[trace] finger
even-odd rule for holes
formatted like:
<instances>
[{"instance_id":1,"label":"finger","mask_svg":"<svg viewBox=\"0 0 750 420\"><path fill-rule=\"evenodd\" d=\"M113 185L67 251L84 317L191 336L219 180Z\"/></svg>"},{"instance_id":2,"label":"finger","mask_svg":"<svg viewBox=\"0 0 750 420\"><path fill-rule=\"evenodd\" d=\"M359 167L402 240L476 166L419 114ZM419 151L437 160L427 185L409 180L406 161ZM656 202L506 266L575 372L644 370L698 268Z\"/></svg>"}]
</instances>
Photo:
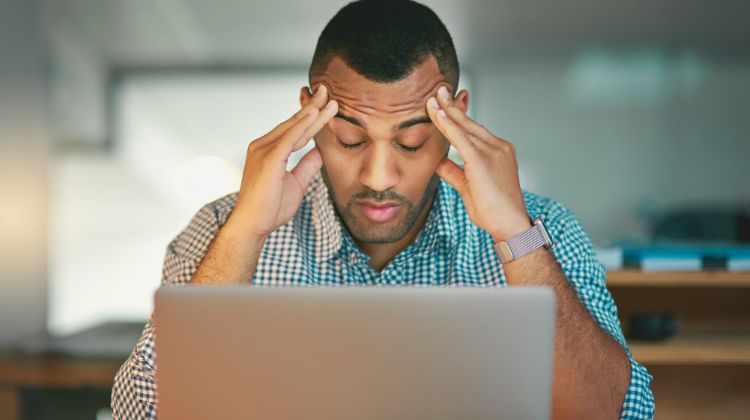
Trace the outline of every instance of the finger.
<instances>
[{"instance_id":1,"label":"finger","mask_svg":"<svg viewBox=\"0 0 750 420\"><path fill-rule=\"evenodd\" d=\"M338 112L338 102L332 99L321 111L317 118L298 141L293 145L292 152L299 150L307 144L309 140L313 138Z\"/></svg>"},{"instance_id":2,"label":"finger","mask_svg":"<svg viewBox=\"0 0 750 420\"><path fill-rule=\"evenodd\" d=\"M427 101L427 109L428 115L435 125L454 147L456 147L461 155L465 157L477 148L475 146L465 131L452 121L448 117L445 112L438 107L437 102L433 96Z\"/></svg>"},{"instance_id":3,"label":"finger","mask_svg":"<svg viewBox=\"0 0 750 420\"><path fill-rule=\"evenodd\" d=\"M466 115L462 110L455 106L446 87L442 85L438 90L436 97L440 108L446 111L447 115L459 126L469 133L483 140L494 140L494 135L484 127Z\"/></svg>"},{"instance_id":4,"label":"finger","mask_svg":"<svg viewBox=\"0 0 750 420\"><path fill-rule=\"evenodd\" d=\"M305 191L315 174L319 171L322 166L322 157L318 148L316 147L305 154L300 160L296 166L291 172L291 173L297 181L302 191Z\"/></svg>"},{"instance_id":5,"label":"finger","mask_svg":"<svg viewBox=\"0 0 750 420\"><path fill-rule=\"evenodd\" d=\"M435 172L456 190L462 197L466 192L467 180L463 169L459 165L447 158L444 158L438 166Z\"/></svg>"},{"instance_id":6,"label":"finger","mask_svg":"<svg viewBox=\"0 0 750 420\"><path fill-rule=\"evenodd\" d=\"M278 125L272 130L264 136L262 140L271 141L279 137L287 130L310 112L312 112L313 108L319 110L329 101L327 100L328 94L326 86L321 84L309 102L290 118Z\"/></svg>"},{"instance_id":7,"label":"finger","mask_svg":"<svg viewBox=\"0 0 750 420\"><path fill-rule=\"evenodd\" d=\"M302 136L305 132L315 121L320 112L316 109L313 109L296 123L287 130L283 135L269 143L267 147L270 147L272 151L269 153L275 153L282 154L286 160L291 153L292 146L303 137Z\"/></svg>"}]
</instances>

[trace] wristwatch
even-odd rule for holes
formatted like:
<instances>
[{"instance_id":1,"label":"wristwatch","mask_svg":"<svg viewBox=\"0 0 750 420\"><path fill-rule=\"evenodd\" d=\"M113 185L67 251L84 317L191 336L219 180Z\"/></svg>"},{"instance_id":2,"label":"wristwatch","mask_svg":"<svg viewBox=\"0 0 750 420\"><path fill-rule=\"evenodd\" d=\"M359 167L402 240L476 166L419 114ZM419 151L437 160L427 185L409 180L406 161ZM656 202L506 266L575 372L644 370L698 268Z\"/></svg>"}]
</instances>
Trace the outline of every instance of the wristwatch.
<instances>
[{"instance_id":1,"label":"wristwatch","mask_svg":"<svg viewBox=\"0 0 750 420\"><path fill-rule=\"evenodd\" d=\"M528 254L541 247L544 247L549 250L553 247L553 243L541 218L538 217L533 220L533 227L528 230L517 235L508 240L495 243L494 246L496 252L503 264L508 263Z\"/></svg>"}]
</instances>

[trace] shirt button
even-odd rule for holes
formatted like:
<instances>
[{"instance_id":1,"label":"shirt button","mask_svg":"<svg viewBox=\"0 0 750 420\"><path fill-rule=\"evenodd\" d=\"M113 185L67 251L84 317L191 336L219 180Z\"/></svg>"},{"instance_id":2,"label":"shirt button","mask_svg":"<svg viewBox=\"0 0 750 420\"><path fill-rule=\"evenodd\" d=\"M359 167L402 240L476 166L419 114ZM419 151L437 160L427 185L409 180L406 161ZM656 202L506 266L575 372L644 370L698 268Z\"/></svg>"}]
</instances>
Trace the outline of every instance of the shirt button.
<instances>
[{"instance_id":1,"label":"shirt button","mask_svg":"<svg viewBox=\"0 0 750 420\"><path fill-rule=\"evenodd\" d=\"M350 264L354 264L356 262L357 258L357 254L354 252L352 252L349 257L349 262Z\"/></svg>"}]
</instances>

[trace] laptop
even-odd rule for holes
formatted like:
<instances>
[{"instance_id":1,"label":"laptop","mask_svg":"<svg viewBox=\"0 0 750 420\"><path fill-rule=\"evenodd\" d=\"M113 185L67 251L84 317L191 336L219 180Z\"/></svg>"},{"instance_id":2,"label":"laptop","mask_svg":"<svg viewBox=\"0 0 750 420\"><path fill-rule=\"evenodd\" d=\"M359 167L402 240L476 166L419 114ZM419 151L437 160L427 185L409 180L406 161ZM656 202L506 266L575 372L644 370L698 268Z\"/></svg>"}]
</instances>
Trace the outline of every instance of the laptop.
<instances>
[{"instance_id":1,"label":"laptop","mask_svg":"<svg viewBox=\"0 0 750 420\"><path fill-rule=\"evenodd\" d=\"M540 287L483 288L417 287L308 287L186 286L160 288L155 295L156 358L159 420L182 419L364 420L373 419L548 419L550 415L552 361L556 302L551 289Z\"/></svg>"}]
</instances>

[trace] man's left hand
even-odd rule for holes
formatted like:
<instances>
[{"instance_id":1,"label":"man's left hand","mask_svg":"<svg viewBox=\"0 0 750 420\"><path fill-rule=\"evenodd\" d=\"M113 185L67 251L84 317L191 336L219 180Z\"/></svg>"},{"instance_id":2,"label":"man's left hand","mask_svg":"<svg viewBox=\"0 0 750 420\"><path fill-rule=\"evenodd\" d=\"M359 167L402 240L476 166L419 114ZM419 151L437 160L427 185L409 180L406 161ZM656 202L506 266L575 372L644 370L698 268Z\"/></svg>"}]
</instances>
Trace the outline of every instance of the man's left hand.
<instances>
[{"instance_id":1,"label":"man's left hand","mask_svg":"<svg viewBox=\"0 0 750 420\"><path fill-rule=\"evenodd\" d=\"M472 222L490 234L496 242L507 240L531 227L519 181L515 147L509 142L495 136L484 127L471 119L460 109L454 105L445 86L439 88L438 94L427 101L427 112L434 124L458 151L464 162L463 168L446 158L436 167L436 173L457 190L463 201Z\"/></svg>"}]
</instances>

